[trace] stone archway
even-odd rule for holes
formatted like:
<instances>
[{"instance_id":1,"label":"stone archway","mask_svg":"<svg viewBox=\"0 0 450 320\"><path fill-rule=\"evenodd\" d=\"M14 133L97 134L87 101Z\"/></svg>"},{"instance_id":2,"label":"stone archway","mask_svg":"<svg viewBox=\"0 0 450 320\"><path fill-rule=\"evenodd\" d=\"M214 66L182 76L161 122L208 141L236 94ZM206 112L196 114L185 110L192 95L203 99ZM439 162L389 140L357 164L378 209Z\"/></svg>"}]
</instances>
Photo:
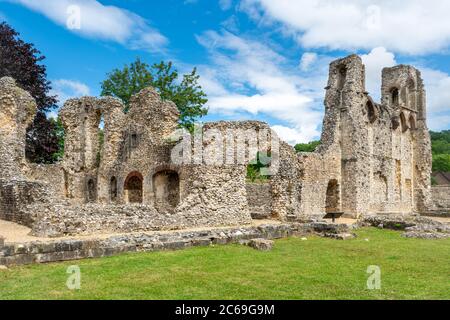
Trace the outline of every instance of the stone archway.
<instances>
[{"instance_id":1,"label":"stone archway","mask_svg":"<svg viewBox=\"0 0 450 320\"><path fill-rule=\"evenodd\" d=\"M172 212L176 208L180 201L180 178L178 172L171 170L163 170L158 172L153 175L153 182L154 204L156 209L160 212Z\"/></svg>"},{"instance_id":2,"label":"stone archway","mask_svg":"<svg viewBox=\"0 0 450 320\"><path fill-rule=\"evenodd\" d=\"M136 171L131 173L130 173L126 179L124 185L125 195L125 199L127 203L142 203L143 201L143 179L144 181L142 174Z\"/></svg>"}]
</instances>

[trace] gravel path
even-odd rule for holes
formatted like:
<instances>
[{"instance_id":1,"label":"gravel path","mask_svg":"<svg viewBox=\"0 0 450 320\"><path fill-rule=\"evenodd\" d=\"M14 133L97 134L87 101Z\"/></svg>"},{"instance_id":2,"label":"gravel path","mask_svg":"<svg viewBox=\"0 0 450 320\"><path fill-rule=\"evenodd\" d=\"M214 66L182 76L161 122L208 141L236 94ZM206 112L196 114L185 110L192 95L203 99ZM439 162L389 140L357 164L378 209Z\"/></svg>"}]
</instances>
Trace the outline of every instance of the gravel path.
<instances>
[{"instance_id":1,"label":"gravel path","mask_svg":"<svg viewBox=\"0 0 450 320\"><path fill-rule=\"evenodd\" d=\"M76 236L60 238L43 238L31 236L29 234L31 230L30 228L11 222L0 220L0 236L4 237L6 243L24 243L36 241L43 241L43 242L51 240L74 239L82 240L85 239L106 239L112 236L118 235L122 235L124 233L107 233L101 234L80 236ZM217 230L230 228L231 227L224 227L211 228L205 227L201 228L193 228L181 230L167 231L153 231L145 232L146 234L157 233L161 234L164 233L170 233L182 231L199 231L209 229L217 229ZM281 224L281 221L271 220L254 220L252 224L246 226L257 226L265 224ZM144 232L136 232L136 234L140 234Z\"/></svg>"}]
</instances>

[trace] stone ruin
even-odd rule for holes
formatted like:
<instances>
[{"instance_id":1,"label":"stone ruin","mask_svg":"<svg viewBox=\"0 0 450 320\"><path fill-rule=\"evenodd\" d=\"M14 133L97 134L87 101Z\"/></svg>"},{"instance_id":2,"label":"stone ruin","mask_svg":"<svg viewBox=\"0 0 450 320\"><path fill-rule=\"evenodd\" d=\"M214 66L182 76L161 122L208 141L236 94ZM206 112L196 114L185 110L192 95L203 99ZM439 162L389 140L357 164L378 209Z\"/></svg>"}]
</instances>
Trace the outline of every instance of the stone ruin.
<instances>
[{"instance_id":1,"label":"stone ruin","mask_svg":"<svg viewBox=\"0 0 450 320\"><path fill-rule=\"evenodd\" d=\"M314 153L296 153L293 147L278 139L267 124L253 121L206 123L202 129L204 136L199 142L188 140L182 153L190 154L192 145L200 147L188 162L173 161L182 140L174 135L178 128L179 113L174 103L162 100L153 88L144 89L132 98L129 112L125 113L123 104L115 99L86 97L68 100L60 112L66 135L64 159L53 165L30 164L25 158L25 134L36 112L36 104L30 94L19 88L11 78L0 78L0 218L30 227L33 235L41 237L162 230L177 230L196 227L236 226L251 224L253 219L273 219L283 221L309 221L322 218L328 213L341 213L350 218L391 214L411 215L430 211L433 207L430 198L431 144L426 121L426 96L423 82L418 69L403 65L384 69L382 73L382 103L376 103L365 90L365 68L360 57L353 55L331 63L325 102L325 115L320 147ZM268 165L272 174L266 183L249 183L246 178L248 165L259 152L270 152L272 162ZM230 154L244 161L202 161L209 149L216 156L227 158ZM240 142L245 148L243 153L236 146L240 137L235 133L255 132ZM99 143L100 127L103 127L104 143ZM212 145L221 146L215 154ZM251 143L257 135L257 145ZM208 136L207 131L216 133Z\"/></svg>"}]
</instances>

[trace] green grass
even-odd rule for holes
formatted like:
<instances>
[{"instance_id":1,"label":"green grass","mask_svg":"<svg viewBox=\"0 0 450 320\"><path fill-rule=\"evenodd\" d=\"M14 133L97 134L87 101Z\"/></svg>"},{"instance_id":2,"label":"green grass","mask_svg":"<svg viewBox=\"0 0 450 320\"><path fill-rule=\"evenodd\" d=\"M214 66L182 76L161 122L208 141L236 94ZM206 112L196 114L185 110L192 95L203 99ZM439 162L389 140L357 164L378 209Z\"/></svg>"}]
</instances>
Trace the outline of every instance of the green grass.
<instances>
[{"instance_id":1,"label":"green grass","mask_svg":"<svg viewBox=\"0 0 450 320\"><path fill-rule=\"evenodd\" d=\"M193 248L182 251L128 254L100 259L18 267L0 272L0 299L257 299L450 299L450 240L426 240L402 238L398 232L374 229L359 229L357 240L341 241L312 237L305 241L295 238L277 240L273 252L259 252L244 246L236 245ZM66 286L67 277L66 270L69 265L79 265L82 273L82 288L77 291L68 290ZM368 276L366 272L368 265L376 265L381 267L381 290L368 290L366 286Z\"/></svg>"}]
</instances>

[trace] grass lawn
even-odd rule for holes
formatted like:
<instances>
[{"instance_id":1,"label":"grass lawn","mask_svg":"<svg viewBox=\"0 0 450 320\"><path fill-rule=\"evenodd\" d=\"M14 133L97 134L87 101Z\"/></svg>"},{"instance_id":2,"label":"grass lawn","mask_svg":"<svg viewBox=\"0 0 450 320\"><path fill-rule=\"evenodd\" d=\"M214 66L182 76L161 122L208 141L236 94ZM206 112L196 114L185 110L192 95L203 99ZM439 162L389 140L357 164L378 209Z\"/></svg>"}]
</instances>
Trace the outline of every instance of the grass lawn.
<instances>
[{"instance_id":1,"label":"grass lawn","mask_svg":"<svg viewBox=\"0 0 450 320\"><path fill-rule=\"evenodd\" d=\"M311 237L306 242L296 238L277 240L273 252L259 252L247 247L236 245L192 248L182 251L126 254L107 258L11 268L0 272L0 299L257 299L450 299L450 240L426 240L402 238L398 232L370 228L358 230L358 239L342 241ZM81 290L73 291L67 289L66 282L68 275L65 270L72 265L78 265L81 269ZM381 290L368 290L366 283L369 276L366 268L374 264L381 268Z\"/></svg>"}]
</instances>

